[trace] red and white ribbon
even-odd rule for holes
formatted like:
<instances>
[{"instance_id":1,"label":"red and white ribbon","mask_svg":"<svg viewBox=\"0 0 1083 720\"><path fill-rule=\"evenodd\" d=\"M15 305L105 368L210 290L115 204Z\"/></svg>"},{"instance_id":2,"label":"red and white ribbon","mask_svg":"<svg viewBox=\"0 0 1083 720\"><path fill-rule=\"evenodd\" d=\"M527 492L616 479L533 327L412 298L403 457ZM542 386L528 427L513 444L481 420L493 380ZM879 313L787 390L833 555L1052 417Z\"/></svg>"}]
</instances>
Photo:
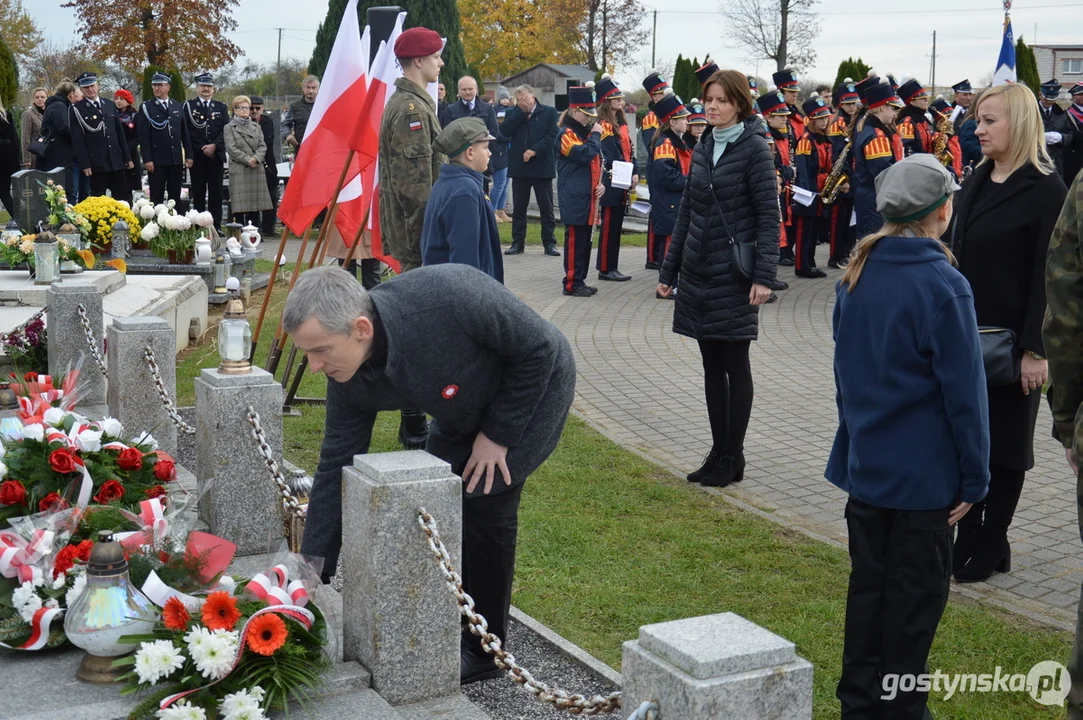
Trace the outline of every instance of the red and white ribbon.
<instances>
[{"instance_id":1,"label":"red and white ribbon","mask_svg":"<svg viewBox=\"0 0 1083 720\"><path fill-rule=\"evenodd\" d=\"M52 531L38 529L29 543L16 533L8 531L0 532L0 574L7 578L17 578L20 583L34 582L43 578L43 571L36 563L51 550L54 535Z\"/></svg>"},{"instance_id":2,"label":"red and white ribbon","mask_svg":"<svg viewBox=\"0 0 1083 720\"><path fill-rule=\"evenodd\" d=\"M176 597L184 604L186 608L193 612L199 609L203 601L193 596L180 592L169 586L157 576L156 571L151 571L140 590L153 602L158 606L163 608L170 598Z\"/></svg>"},{"instance_id":3,"label":"red and white ribbon","mask_svg":"<svg viewBox=\"0 0 1083 720\"><path fill-rule=\"evenodd\" d=\"M290 605L272 605L261 609L252 614L241 629L237 648L234 660L230 670L220 678L200 687L184 691L164 698L160 703L160 709L164 710L182 698L210 687L225 679L235 670L243 655L246 645L247 635L253 620L264 614L271 613L276 613L301 624L306 630L310 630L315 621L315 616L308 610L302 607Z\"/></svg>"},{"instance_id":4,"label":"red and white ribbon","mask_svg":"<svg viewBox=\"0 0 1083 720\"><path fill-rule=\"evenodd\" d=\"M36 651L44 647L50 638L52 622L64 614L64 608L54 608L42 607L35 611L30 624L31 630L30 636L22 645L14 646L0 642L0 647L16 650Z\"/></svg>"},{"instance_id":5,"label":"red and white ribbon","mask_svg":"<svg viewBox=\"0 0 1083 720\"><path fill-rule=\"evenodd\" d=\"M263 573L257 573L244 589L271 605L293 605L302 607L309 602L309 594L300 580L289 581L289 570L284 565L278 564L269 571L271 577Z\"/></svg>"}]
</instances>

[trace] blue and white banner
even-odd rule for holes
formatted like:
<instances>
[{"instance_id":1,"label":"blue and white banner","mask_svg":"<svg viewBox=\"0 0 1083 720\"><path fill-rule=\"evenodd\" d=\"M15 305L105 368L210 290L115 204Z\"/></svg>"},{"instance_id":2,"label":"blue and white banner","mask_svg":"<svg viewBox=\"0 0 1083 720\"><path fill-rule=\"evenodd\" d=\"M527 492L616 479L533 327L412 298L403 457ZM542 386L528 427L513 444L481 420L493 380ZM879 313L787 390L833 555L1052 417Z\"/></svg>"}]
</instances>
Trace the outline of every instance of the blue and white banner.
<instances>
[{"instance_id":1,"label":"blue and white banner","mask_svg":"<svg viewBox=\"0 0 1083 720\"><path fill-rule=\"evenodd\" d=\"M1011 5L1010 0L1004 3L1005 13L1002 44L996 68L992 82L993 87L1007 83L1013 83L1017 82L1015 45L1014 36L1009 13Z\"/></svg>"}]
</instances>

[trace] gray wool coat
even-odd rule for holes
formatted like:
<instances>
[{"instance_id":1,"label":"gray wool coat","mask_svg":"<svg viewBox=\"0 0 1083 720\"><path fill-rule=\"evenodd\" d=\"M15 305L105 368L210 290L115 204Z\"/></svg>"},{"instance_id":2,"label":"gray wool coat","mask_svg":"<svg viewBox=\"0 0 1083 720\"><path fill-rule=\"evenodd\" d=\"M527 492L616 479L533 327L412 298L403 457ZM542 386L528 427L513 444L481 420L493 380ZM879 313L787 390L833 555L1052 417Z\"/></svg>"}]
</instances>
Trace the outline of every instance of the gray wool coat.
<instances>
[{"instance_id":1,"label":"gray wool coat","mask_svg":"<svg viewBox=\"0 0 1083 720\"><path fill-rule=\"evenodd\" d=\"M448 264L418 268L370 290L386 342L386 360L382 366L366 364L346 383L327 379L325 435L309 503L302 553L324 558L325 572L334 573L341 543L341 472L357 454L367 453L377 412L418 407L433 418L425 450L448 462L455 473L461 476L479 430L494 442L509 448L506 461L513 483L509 488L497 474L490 494L505 492L520 485L549 457L560 437L574 396L576 372L571 346L561 332L494 279L471 266ZM482 495L483 481L470 496L464 491L465 501Z\"/></svg>"},{"instance_id":2,"label":"gray wool coat","mask_svg":"<svg viewBox=\"0 0 1083 720\"><path fill-rule=\"evenodd\" d=\"M267 149L263 133L259 125L250 121L245 122L235 117L224 129L224 140L229 161L229 186L231 210L235 213L253 212L272 209L272 205L263 164ZM255 168L247 166L249 159L254 157L259 162Z\"/></svg>"}]
</instances>

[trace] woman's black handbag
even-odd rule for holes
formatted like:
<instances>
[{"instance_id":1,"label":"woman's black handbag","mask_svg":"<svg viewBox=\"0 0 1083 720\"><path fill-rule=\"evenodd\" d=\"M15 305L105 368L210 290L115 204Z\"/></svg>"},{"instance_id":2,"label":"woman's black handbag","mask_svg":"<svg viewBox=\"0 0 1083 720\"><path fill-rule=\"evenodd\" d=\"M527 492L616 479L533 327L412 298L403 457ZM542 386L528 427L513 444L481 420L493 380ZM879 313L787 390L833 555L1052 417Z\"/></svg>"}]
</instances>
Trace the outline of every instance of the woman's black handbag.
<instances>
[{"instance_id":1,"label":"woman's black handbag","mask_svg":"<svg viewBox=\"0 0 1083 720\"><path fill-rule=\"evenodd\" d=\"M732 252L731 267L735 278L741 283L752 284L755 270L756 252L756 245L754 241L738 241L731 231L725 214L718 200L712 183L709 187L709 191L722 219Z\"/></svg>"},{"instance_id":2,"label":"woman's black handbag","mask_svg":"<svg viewBox=\"0 0 1083 720\"><path fill-rule=\"evenodd\" d=\"M33 139L28 143L27 150L30 153L38 157L44 157L53 139L51 132L47 130L43 130Z\"/></svg>"},{"instance_id":3,"label":"woman's black handbag","mask_svg":"<svg viewBox=\"0 0 1083 720\"><path fill-rule=\"evenodd\" d=\"M979 327L979 337L988 386L1004 386L1019 383L1021 374L1021 355L1017 347L1016 336L1011 329L997 327Z\"/></svg>"}]
</instances>

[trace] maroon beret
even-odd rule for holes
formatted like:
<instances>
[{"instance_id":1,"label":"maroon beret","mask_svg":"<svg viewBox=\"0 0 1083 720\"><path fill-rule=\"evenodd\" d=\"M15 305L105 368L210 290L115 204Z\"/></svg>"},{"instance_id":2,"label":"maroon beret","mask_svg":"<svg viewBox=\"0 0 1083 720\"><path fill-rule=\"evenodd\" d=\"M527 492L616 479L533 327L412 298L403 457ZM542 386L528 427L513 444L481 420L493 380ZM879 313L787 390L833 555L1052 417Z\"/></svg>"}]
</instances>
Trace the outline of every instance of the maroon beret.
<instances>
[{"instance_id":1,"label":"maroon beret","mask_svg":"<svg viewBox=\"0 0 1083 720\"><path fill-rule=\"evenodd\" d=\"M427 56L442 51L443 41L439 33L424 27L415 27L403 31L397 39L394 46L394 53L397 58L410 58Z\"/></svg>"}]
</instances>

